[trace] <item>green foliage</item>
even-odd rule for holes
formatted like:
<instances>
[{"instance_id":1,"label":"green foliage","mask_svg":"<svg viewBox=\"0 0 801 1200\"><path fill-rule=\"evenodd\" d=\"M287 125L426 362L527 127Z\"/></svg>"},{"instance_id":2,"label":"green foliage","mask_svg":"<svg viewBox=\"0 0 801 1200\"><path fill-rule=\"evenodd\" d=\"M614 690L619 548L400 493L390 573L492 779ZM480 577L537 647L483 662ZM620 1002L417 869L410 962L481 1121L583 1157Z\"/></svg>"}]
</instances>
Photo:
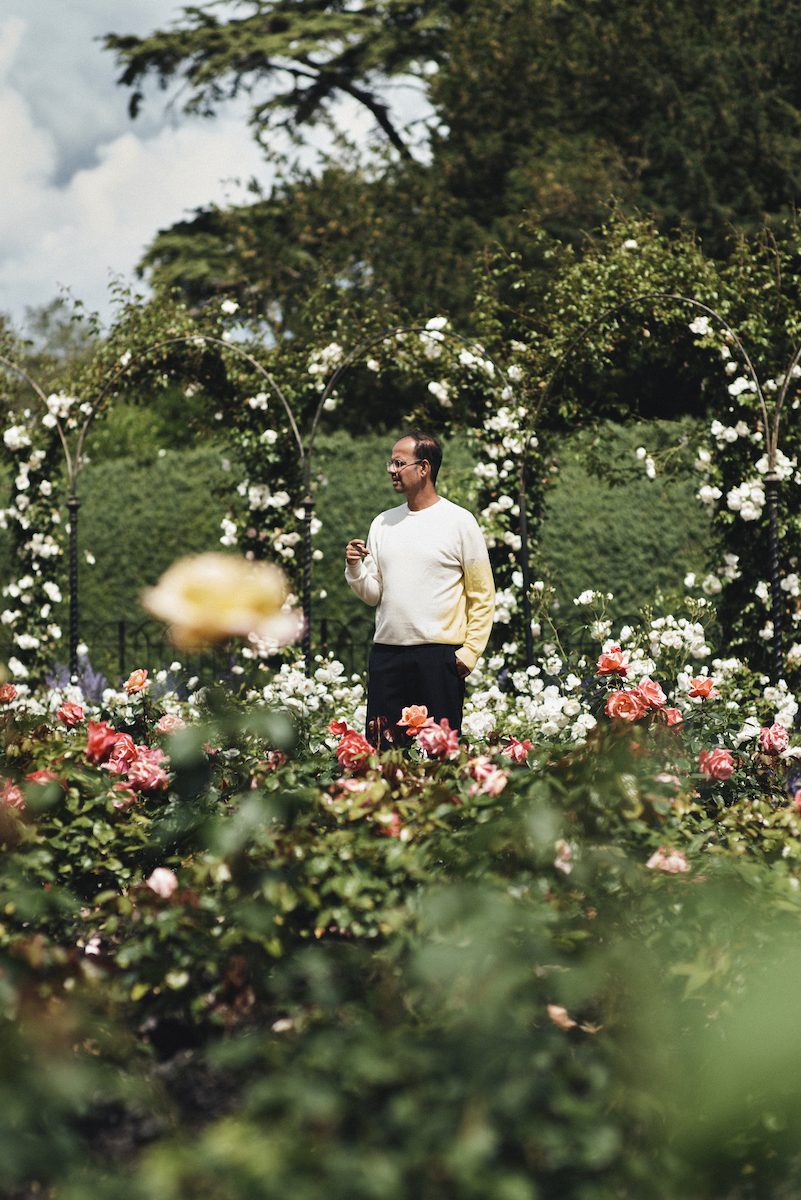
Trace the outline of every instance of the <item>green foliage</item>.
<instances>
[{"instance_id":1,"label":"green foliage","mask_svg":"<svg viewBox=\"0 0 801 1200\"><path fill-rule=\"evenodd\" d=\"M160 289L176 285L196 304L215 292L232 292L276 327L295 330L303 319L303 297L323 278L338 277L368 293L382 287L398 302L421 313L429 306L463 320L469 311L469 280L474 256L497 239L509 251L527 252L520 216L575 246L608 216L610 197L631 213L647 213L669 234L684 225L698 230L709 253L725 257L731 227L755 233L766 218L779 219L792 212L798 193L799 86L793 65L798 36L794 9L775 2L737 9L718 0L702 9L686 0L661 5L551 4L543 0L361 3L257 0L186 8L177 25L143 38L110 34L105 41L123 68L120 81L132 89L131 112L137 112L148 77L165 87L183 81L186 111L210 115L229 97L250 93L252 126L268 154L276 155L276 129L300 140L315 122L335 123L334 103L346 96L371 112L384 150L363 166L340 143L318 177L291 170L266 199L222 211L212 207L160 234L142 262ZM410 154L411 132L396 129L380 91L382 82L411 77L434 111L425 123L419 163Z\"/></svg>"},{"instance_id":2,"label":"green foliage","mask_svg":"<svg viewBox=\"0 0 801 1200\"><path fill-rule=\"evenodd\" d=\"M109 773L88 760L86 733L5 727L6 771L56 765L68 786L27 785L28 809L5 811L0 942L6 1020L0 1104L19 1145L0 1160L0 1186L8 1193L34 1179L67 1200L119 1194L154 1197L476 1197L724 1197L748 1173L760 1195L778 1196L796 1181L798 1087L792 1063L798 959L800 833L797 812L785 802L784 772L776 756L743 752L730 782L721 784L695 770L698 749L728 739L739 718L721 702L703 701L678 733L653 715L636 725L603 721L587 745L556 757L537 747L526 767L495 759L510 777L500 797L482 792L465 757L437 763L391 751L341 779L332 757L282 761L269 746L291 747L287 731L270 715L220 709L170 739L171 785L115 810ZM206 1081L223 1070L236 1108L189 1131L179 1099L157 1091L169 1064L148 1070L146 1057L188 1061L202 1049ZM95 1131L109 1109L156 1123L156 1143L131 1163L99 1149ZM670 874L643 866L653 849L683 850L689 870ZM174 867L177 886L164 896L141 881L154 862ZM127 728L150 737L160 710L144 696Z\"/></svg>"},{"instance_id":3,"label":"green foliage","mask_svg":"<svg viewBox=\"0 0 801 1200\"><path fill-rule=\"evenodd\" d=\"M595 440L591 433L555 445L555 461L559 465L546 492L546 507L538 538L538 557L555 586L559 606L568 621L573 599L590 589L614 594L607 613L614 618L630 618L659 595L679 591L684 576L691 572L703 579L714 559L711 522L696 499L697 479L689 453L682 451L684 474L679 474L675 460L671 471L648 480L634 454L644 437L652 454L675 446L680 439L675 422L626 427L606 427ZM599 477L587 468L587 453L603 455L609 477ZM593 439L601 444L592 448Z\"/></svg>"},{"instance_id":4,"label":"green foliage","mask_svg":"<svg viewBox=\"0 0 801 1200\"><path fill-rule=\"evenodd\" d=\"M137 458L121 457L87 467L82 477L79 527L81 563L79 585L82 605L90 622L145 619L137 600L144 587L154 584L171 563L180 556L219 548L220 522L227 509L222 497L230 487L231 473L222 469L220 450L209 448L165 452L160 458L156 450L150 463L142 463L143 448L140 443ZM96 563L87 563L85 553L91 553Z\"/></svg>"}]
</instances>

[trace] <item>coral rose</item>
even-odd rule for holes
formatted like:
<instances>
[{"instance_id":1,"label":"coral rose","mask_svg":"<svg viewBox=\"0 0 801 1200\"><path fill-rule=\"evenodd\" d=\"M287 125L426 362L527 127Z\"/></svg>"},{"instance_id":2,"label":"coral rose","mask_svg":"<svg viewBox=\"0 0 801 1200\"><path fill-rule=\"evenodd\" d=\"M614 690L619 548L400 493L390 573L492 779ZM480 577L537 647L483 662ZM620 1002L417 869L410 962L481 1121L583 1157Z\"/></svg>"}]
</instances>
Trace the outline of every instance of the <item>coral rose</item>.
<instances>
[{"instance_id":1,"label":"coral rose","mask_svg":"<svg viewBox=\"0 0 801 1200\"><path fill-rule=\"evenodd\" d=\"M357 772L367 769L367 759L376 752L374 748L365 737L354 730L348 729L342 738L336 750L338 760L343 770Z\"/></svg>"},{"instance_id":2,"label":"coral rose","mask_svg":"<svg viewBox=\"0 0 801 1200\"><path fill-rule=\"evenodd\" d=\"M683 715L677 708L671 707L665 707L662 711L667 720L667 725L670 726L683 723Z\"/></svg>"},{"instance_id":3,"label":"coral rose","mask_svg":"<svg viewBox=\"0 0 801 1200\"><path fill-rule=\"evenodd\" d=\"M117 735L114 747L108 760L102 764L103 768L118 773L125 773L137 756L138 748L129 734L121 733Z\"/></svg>"},{"instance_id":4,"label":"coral rose","mask_svg":"<svg viewBox=\"0 0 801 1200\"><path fill-rule=\"evenodd\" d=\"M413 705L402 709L401 718L397 721L398 726L403 726L408 727L408 734L413 736L422 728L433 724L433 718L428 717L428 708L424 705Z\"/></svg>"},{"instance_id":5,"label":"coral rose","mask_svg":"<svg viewBox=\"0 0 801 1200\"><path fill-rule=\"evenodd\" d=\"M628 664L627 660L628 652L624 652L619 646L613 646L608 651L604 651L597 660L597 675L605 675L616 673L623 675L627 674L628 668Z\"/></svg>"},{"instance_id":6,"label":"coral rose","mask_svg":"<svg viewBox=\"0 0 801 1200\"><path fill-rule=\"evenodd\" d=\"M64 723L67 728L72 728L84 719L84 710L82 705L74 702L66 702L56 711L56 717Z\"/></svg>"},{"instance_id":7,"label":"coral rose","mask_svg":"<svg viewBox=\"0 0 801 1200\"><path fill-rule=\"evenodd\" d=\"M0 686L0 703L9 703L17 697L18 693L17 689L13 684L5 683Z\"/></svg>"},{"instance_id":8,"label":"coral rose","mask_svg":"<svg viewBox=\"0 0 801 1200\"><path fill-rule=\"evenodd\" d=\"M186 728L186 724L182 718L176 715L165 713L160 719L156 727L157 732L163 734L171 734L181 729Z\"/></svg>"},{"instance_id":9,"label":"coral rose","mask_svg":"<svg viewBox=\"0 0 801 1200\"><path fill-rule=\"evenodd\" d=\"M346 721L335 719L328 724L328 730L335 735L340 737L348 731L349 727Z\"/></svg>"},{"instance_id":10,"label":"coral rose","mask_svg":"<svg viewBox=\"0 0 801 1200\"><path fill-rule=\"evenodd\" d=\"M720 692L715 688L714 681L711 677L700 676L691 679L691 688L689 694L691 698L701 697L702 698L714 698L720 696Z\"/></svg>"},{"instance_id":11,"label":"coral rose","mask_svg":"<svg viewBox=\"0 0 801 1200\"><path fill-rule=\"evenodd\" d=\"M145 690L149 685L147 679L148 673L147 669L140 668L133 671L123 685L127 693L130 695L139 693Z\"/></svg>"},{"instance_id":12,"label":"coral rose","mask_svg":"<svg viewBox=\"0 0 801 1200\"><path fill-rule=\"evenodd\" d=\"M649 709L641 696L637 688L612 692L607 700L605 711L608 716L633 722L643 717Z\"/></svg>"},{"instance_id":13,"label":"coral rose","mask_svg":"<svg viewBox=\"0 0 801 1200\"><path fill-rule=\"evenodd\" d=\"M87 744L86 757L90 763L100 763L106 760L112 752L119 736L118 732L104 721L94 722L89 721L87 729Z\"/></svg>"},{"instance_id":14,"label":"coral rose","mask_svg":"<svg viewBox=\"0 0 801 1200\"><path fill-rule=\"evenodd\" d=\"M662 709L666 703L667 698L660 684L646 676L641 682L635 690L639 693L645 703L652 708Z\"/></svg>"},{"instance_id":15,"label":"coral rose","mask_svg":"<svg viewBox=\"0 0 801 1200\"><path fill-rule=\"evenodd\" d=\"M458 732L452 729L447 718L443 718L440 723L434 722L421 728L418 734L418 743L421 747L431 758L442 759L455 757L459 754Z\"/></svg>"},{"instance_id":16,"label":"coral rose","mask_svg":"<svg viewBox=\"0 0 801 1200\"><path fill-rule=\"evenodd\" d=\"M302 614L284 608L289 593L285 576L277 566L216 552L180 559L169 568L153 588L146 589L141 598L144 608L169 625L170 636L176 645L189 648L251 634L278 646L296 640L303 628Z\"/></svg>"},{"instance_id":17,"label":"coral rose","mask_svg":"<svg viewBox=\"0 0 801 1200\"><path fill-rule=\"evenodd\" d=\"M508 745L502 748L501 753L506 756L510 757L513 761L519 764L526 763L529 752L534 748L530 739L526 739L522 742L510 735Z\"/></svg>"},{"instance_id":18,"label":"coral rose","mask_svg":"<svg viewBox=\"0 0 801 1200\"><path fill-rule=\"evenodd\" d=\"M178 879L172 870L162 867L154 869L146 882L146 886L162 898L169 898L178 887Z\"/></svg>"},{"instance_id":19,"label":"coral rose","mask_svg":"<svg viewBox=\"0 0 801 1200\"><path fill-rule=\"evenodd\" d=\"M691 869L683 852L667 847L660 847L649 859L645 864L648 869L658 869L670 873L679 873L686 872Z\"/></svg>"},{"instance_id":20,"label":"coral rose","mask_svg":"<svg viewBox=\"0 0 801 1200\"><path fill-rule=\"evenodd\" d=\"M701 751L699 758L699 771L718 781L727 781L733 773L734 766L732 753L728 750L717 746L711 752Z\"/></svg>"},{"instance_id":21,"label":"coral rose","mask_svg":"<svg viewBox=\"0 0 801 1200\"><path fill-rule=\"evenodd\" d=\"M776 755L788 749L789 743L789 733L781 723L775 723L770 727L761 728L759 736L761 746L764 753Z\"/></svg>"}]
</instances>

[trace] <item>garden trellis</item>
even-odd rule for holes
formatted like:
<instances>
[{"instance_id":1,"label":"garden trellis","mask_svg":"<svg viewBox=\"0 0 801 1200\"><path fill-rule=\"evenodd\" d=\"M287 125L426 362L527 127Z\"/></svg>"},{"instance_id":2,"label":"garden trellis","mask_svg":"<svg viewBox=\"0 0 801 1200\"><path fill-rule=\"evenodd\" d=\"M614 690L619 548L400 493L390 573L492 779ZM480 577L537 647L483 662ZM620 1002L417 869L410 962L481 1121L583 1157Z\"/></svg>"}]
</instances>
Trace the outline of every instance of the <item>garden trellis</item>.
<instances>
[{"instance_id":1,"label":"garden trellis","mask_svg":"<svg viewBox=\"0 0 801 1200\"><path fill-rule=\"evenodd\" d=\"M788 387L794 371L801 361L801 345L794 353L780 386L771 423L762 386L750 356L740 338L721 314L709 306L693 298L675 294L658 292L640 295L626 300L606 310L588 324L574 337L551 373L539 403L533 411L533 424L550 396L557 374L573 352L586 337L604 321L634 305L657 300L670 301L691 305L719 323L741 354L758 398L767 442L768 471L765 475L765 494L769 525L769 553L773 634L771 670L772 681L775 685L783 675L782 612L777 505L778 491L781 475L776 472L779 426ZM524 439L524 454L528 441Z\"/></svg>"},{"instance_id":2,"label":"garden trellis","mask_svg":"<svg viewBox=\"0 0 801 1200\"><path fill-rule=\"evenodd\" d=\"M415 334L427 339L449 337L470 348L491 364L506 390L512 390L500 365L484 348L471 339L447 329L432 330L416 324L387 329L358 343L333 370L321 393L305 443L290 402L271 372L242 347L231 341L205 334L189 335L156 342L135 353L127 352L120 361L120 367L103 386L93 401L81 407L86 415L71 452L62 420L67 414L56 409L52 413L64 453L68 478L70 619L69 630L69 667L71 676L77 676L79 631L78 552L78 515L80 500L77 494L77 481L83 462L83 451L86 434L102 402L132 368L158 352L181 345L205 348L212 346L238 355L260 374L283 407L297 448L301 468L303 523L302 601L304 624L302 645L307 675L312 673L311 633L312 599L311 587L313 498L311 492L312 452L322 413L346 370L370 349L390 339ZM526 624L528 661L532 661L528 547L526 534L525 474L523 470L520 482L521 565L523 579L523 601ZM49 398L24 368L0 355L0 363L24 378L47 408Z\"/></svg>"}]
</instances>

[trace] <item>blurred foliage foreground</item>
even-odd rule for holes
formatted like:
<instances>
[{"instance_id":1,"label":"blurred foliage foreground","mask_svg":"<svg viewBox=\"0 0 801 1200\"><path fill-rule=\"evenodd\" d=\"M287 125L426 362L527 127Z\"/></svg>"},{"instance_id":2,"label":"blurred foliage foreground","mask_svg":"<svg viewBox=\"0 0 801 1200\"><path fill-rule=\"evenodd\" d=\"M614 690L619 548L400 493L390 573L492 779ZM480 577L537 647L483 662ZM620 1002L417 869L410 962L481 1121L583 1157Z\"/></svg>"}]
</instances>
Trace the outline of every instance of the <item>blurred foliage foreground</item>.
<instances>
[{"instance_id":1,"label":"blurred foliage foreground","mask_svg":"<svg viewBox=\"0 0 801 1200\"><path fill-rule=\"evenodd\" d=\"M416 749L367 756L359 735L334 722L329 753L300 752L286 714L238 707L225 694L206 691L190 725L162 711L147 689L133 692L125 717L85 724L76 704L34 721L9 711L3 727L4 788L0 814L0 1195L13 1198L185 1200L395 1200L801 1196L801 1029L796 1008L801 984L801 833L779 738L735 754L721 748L738 717L709 687L678 724L657 705L624 720L603 715L610 687L595 679L597 723L583 746L499 742L474 759L450 737L428 734L429 758Z\"/></svg>"}]
</instances>

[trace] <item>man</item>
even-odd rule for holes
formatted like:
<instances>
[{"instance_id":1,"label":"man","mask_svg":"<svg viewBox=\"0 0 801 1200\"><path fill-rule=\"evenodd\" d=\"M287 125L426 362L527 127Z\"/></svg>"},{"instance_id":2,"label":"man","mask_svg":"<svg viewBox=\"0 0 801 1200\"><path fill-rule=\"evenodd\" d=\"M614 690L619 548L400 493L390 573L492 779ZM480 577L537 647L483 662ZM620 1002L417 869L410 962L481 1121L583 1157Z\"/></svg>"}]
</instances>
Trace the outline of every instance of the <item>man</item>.
<instances>
[{"instance_id":1,"label":"man","mask_svg":"<svg viewBox=\"0 0 801 1200\"><path fill-rule=\"evenodd\" d=\"M424 704L435 721L447 718L451 727L460 730L466 678L486 646L494 616L494 585L485 542L473 515L438 495L435 485L443 453L438 439L414 429L396 441L388 466L394 491L405 503L378 516L372 523L366 545L361 539L351 539L346 548L346 579L353 591L368 604L377 607L375 638L369 665L367 736L375 746L382 740L402 744L406 737L398 725L404 707Z\"/></svg>"}]
</instances>

